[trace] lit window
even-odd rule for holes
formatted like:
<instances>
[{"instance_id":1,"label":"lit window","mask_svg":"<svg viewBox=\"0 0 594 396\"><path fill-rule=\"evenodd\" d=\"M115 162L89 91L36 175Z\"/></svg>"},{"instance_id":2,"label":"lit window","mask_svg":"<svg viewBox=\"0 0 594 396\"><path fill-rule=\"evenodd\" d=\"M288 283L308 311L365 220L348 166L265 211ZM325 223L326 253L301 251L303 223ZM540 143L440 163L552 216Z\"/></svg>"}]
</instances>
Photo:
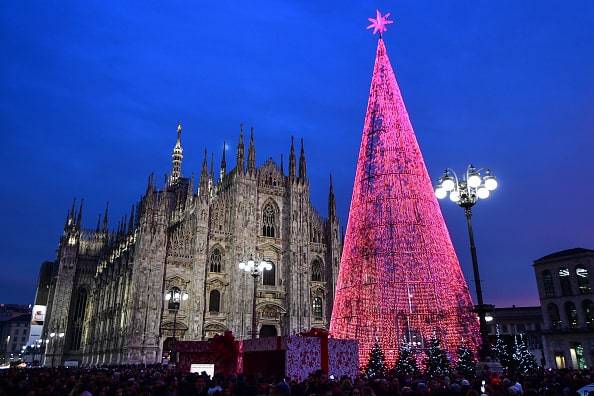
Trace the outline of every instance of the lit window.
<instances>
[{"instance_id":1,"label":"lit window","mask_svg":"<svg viewBox=\"0 0 594 396\"><path fill-rule=\"evenodd\" d=\"M316 297L313 299L312 306L312 310L314 318L319 319L323 318L322 299L321 297Z\"/></svg>"},{"instance_id":2,"label":"lit window","mask_svg":"<svg viewBox=\"0 0 594 396\"><path fill-rule=\"evenodd\" d=\"M585 268L581 267L577 267L575 271L577 276L578 286L580 294L586 294L590 293L589 279L588 274L588 270Z\"/></svg>"}]
</instances>

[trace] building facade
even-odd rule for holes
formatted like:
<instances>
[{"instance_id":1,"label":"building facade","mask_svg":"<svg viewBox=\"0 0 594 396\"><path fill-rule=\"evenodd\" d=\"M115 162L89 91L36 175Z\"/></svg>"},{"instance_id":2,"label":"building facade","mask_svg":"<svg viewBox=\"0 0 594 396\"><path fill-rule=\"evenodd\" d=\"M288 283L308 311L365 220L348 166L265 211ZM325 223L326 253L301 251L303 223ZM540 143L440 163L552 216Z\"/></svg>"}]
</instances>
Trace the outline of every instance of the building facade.
<instances>
[{"instance_id":1,"label":"building facade","mask_svg":"<svg viewBox=\"0 0 594 396\"><path fill-rule=\"evenodd\" d=\"M9 304L0 304L0 364L7 364L11 362L20 360L24 348L27 344L31 319L31 307L27 305Z\"/></svg>"},{"instance_id":2,"label":"building facade","mask_svg":"<svg viewBox=\"0 0 594 396\"><path fill-rule=\"evenodd\" d=\"M591 274L594 269L594 250L575 248L550 254L534 261L534 269L536 277L544 322L543 335L544 353L547 367L556 368L585 368L594 366L594 312Z\"/></svg>"},{"instance_id":3,"label":"building facade","mask_svg":"<svg viewBox=\"0 0 594 396\"><path fill-rule=\"evenodd\" d=\"M109 231L107 209L93 231L82 228L82 204L77 211L73 205L68 214L58 249L56 272L51 284L43 339L48 339L45 356L45 365L72 364L88 365L160 362L172 339L203 340L229 329L239 339L251 337L254 284L251 274L239 270L238 264L251 259L269 262L272 267L258 278L256 305L257 332L259 336L287 335L314 327L328 328L341 250L341 240L331 179L328 201L328 217L324 218L312 207L303 144L297 161L293 140L290 147L288 173L271 159L257 167L253 128L246 151L242 127L236 151L236 166L228 171L224 149L218 174L215 178L212 159L209 172L206 152L196 190L193 178L184 177L181 170L183 155L180 124L172 158L172 169L164 186L158 189L152 176L140 201L132 207L129 217L121 221L115 231ZM187 296L172 310L167 296Z\"/></svg>"}]
</instances>

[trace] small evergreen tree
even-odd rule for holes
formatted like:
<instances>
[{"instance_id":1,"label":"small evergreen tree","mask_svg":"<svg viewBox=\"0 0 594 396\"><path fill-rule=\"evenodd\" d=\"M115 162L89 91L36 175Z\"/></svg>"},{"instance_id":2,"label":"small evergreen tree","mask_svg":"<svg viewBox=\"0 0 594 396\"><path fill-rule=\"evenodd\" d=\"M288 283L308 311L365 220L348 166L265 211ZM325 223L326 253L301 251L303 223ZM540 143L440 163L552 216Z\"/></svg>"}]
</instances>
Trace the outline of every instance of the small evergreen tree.
<instances>
[{"instance_id":1,"label":"small evergreen tree","mask_svg":"<svg viewBox=\"0 0 594 396\"><path fill-rule=\"evenodd\" d=\"M493 353L500 363L502 367L506 369L510 367L511 359L509 348L507 344L502 336L499 331L499 327L497 325L496 336L496 342L493 349Z\"/></svg>"},{"instance_id":2,"label":"small evergreen tree","mask_svg":"<svg viewBox=\"0 0 594 396\"><path fill-rule=\"evenodd\" d=\"M442 349L440 340L434 335L429 342L429 347L426 352L427 357L425 361L426 369L426 375L430 378L432 378L449 375L450 371L450 363L446 351Z\"/></svg>"},{"instance_id":3,"label":"small evergreen tree","mask_svg":"<svg viewBox=\"0 0 594 396\"><path fill-rule=\"evenodd\" d=\"M474 376L476 372L476 361L473 353L469 347L463 345L458 349L457 353L458 361L457 359L456 369L460 374L467 378Z\"/></svg>"},{"instance_id":4,"label":"small evergreen tree","mask_svg":"<svg viewBox=\"0 0 594 396\"><path fill-rule=\"evenodd\" d=\"M514 351L512 355L515 364L514 365L518 373L526 375L531 373L535 371L538 366L535 357L529 352L525 342L524 341L521 334L518 342L518 336L515 340Z\"/></svg>"},{"instance_id":5,"label":"small evergreen tree","mask_svg":"<svg viewBox=\"0 0 594 396\"><path fill-rule=\"evenodd\" d=\"M416 375L419 371L417 364L416 357L414 353L411 349L409 343L403 342L400 348L398 359L394 368L396 375Z\"/></svg>"},{"instance_id":6,"label":"small evergreen tree","mask_svg":"<svg viewBox=\"0 0 594 396\"><path fill-rule=\"evenodd\" d=\"M370 378L381 378L385 376L386 370L385 357L377 340L374 344L370 353L369 360L365 368L366 375Z\"/></svg>"}]
</instances>

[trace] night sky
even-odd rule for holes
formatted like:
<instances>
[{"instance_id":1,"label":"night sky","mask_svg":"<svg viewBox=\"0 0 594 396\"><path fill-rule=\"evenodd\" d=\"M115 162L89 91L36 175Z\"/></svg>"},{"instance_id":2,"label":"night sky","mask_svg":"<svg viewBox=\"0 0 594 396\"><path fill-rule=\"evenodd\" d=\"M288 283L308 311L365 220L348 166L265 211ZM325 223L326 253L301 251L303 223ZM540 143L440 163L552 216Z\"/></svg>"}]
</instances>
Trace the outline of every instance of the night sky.
<instances>
[{"instance_id":1,"label":"night sky","mask_svg":"<svg viewBox=\"0 0 594 396\"><path fill-rule=\"evenodd\" d=\"M345 228L377 40L365 27L376 8L391 13L395 19L384 39L431 177L435 180L447 165L461 171L468 163L493 168L501 187L487 200L475 206L474 223L486 302L500 306L537 304L532 260L554 251L576 247L594 248L594 160L594 3L590 0L548 1L294 1L167 2L161 3L108 1L86 2L5 1L0 4L0 150L4 180L0 184L0 303L32 303L39 264L53 257L72 198L85 198L85 226L94 228L98 214L109 200L113 225L144 192L149 172L168 173L178 120L183 121L184 175L199 174L204 148L215 151L217 165L224 141L229 142L228 168L233 167L240 123L255 127L257 162L288 155L291 135L304 138L314 206L325 216L329 173L334 175L339 214ZM472 279L463 210L447 200L441 205L467 280Z\"/></svg>"}]
</instances>

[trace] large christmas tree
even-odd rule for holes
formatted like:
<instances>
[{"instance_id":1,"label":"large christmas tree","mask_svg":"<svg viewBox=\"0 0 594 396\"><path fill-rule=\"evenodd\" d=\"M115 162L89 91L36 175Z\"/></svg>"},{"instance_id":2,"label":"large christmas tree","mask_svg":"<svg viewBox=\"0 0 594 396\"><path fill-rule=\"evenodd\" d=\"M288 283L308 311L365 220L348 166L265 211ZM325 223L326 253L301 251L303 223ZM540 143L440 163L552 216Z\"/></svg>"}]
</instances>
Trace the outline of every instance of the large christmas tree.
<instances>
[{"instance_id":1,"label":"large christmas tree","mask_svg":"<svg viewBox=\"0 0 594 396\"><path fill-rule=\"evenodd\" d=\"M387 370L384 355L378 342L376 341L374 344L370 353L368 362L365 368L366 375L370 378L383 378L385 375Z\"/></svg>"},{"instance_id":2,"label":"large christmas tree","mask_svg":"<svg viewBox=\"0 0 594 396\"><path fill-rule=\"evenodd\" d=\"M330 331L334 337L359 340L360 364L364 365L375 341L379 336L388 363L394 364L401 340L412 333L420 339L429 338L437 327L445 349L454 355L463 337L473 350L478 345L478 325L467 285L464 278L438 203L384 44L380 34L377 46L376 56L356 171L347 227L334 301ZM375 32L384 32L387 18L378 12L377 18L372 20Z\"/></svg>"}]
</instances>

